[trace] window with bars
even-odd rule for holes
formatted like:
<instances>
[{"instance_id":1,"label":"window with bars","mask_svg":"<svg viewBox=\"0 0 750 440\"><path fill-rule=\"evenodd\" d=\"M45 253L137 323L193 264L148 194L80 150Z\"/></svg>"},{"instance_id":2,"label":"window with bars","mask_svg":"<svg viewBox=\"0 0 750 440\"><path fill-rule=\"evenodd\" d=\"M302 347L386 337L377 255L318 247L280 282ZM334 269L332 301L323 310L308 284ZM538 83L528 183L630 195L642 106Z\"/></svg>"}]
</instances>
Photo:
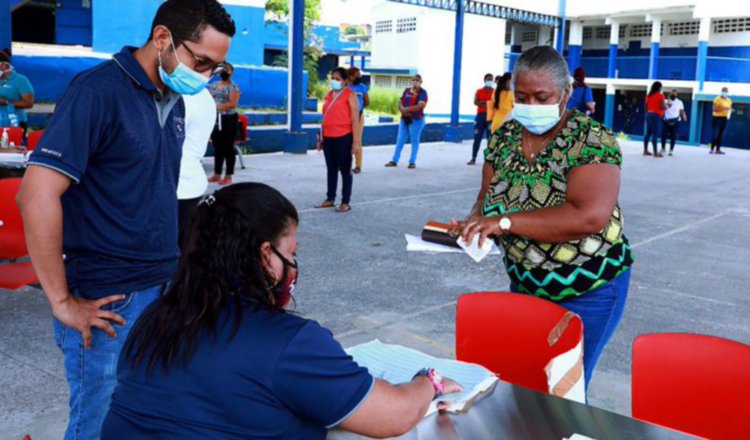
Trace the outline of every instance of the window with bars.
<instances>
[{"instance_id":1,"label":"window with bars","mask_svg":"<svg viewBox=\"0 0 750 440\"><path fill-rule=\"evenodd\" d=\"M750 31L750 17L742 17L740 18L722 19L713 21L713 25L714 33L726 33L745 32Z\"/></svg>"},{"instance_id":2,"label":"window with bars","mask_svg":"<svg viewBox=\"0 0 750 440\"><path fill-rule=\"evenodd\" d=\"M582 34L582 39L587 40L593 39L592 38L593 32L593 28L591 27L583 27Z\"/></svg>"},{"instance_id":3,"label":"window with bars","mask_svg":"<svg viewBox=\"0 0 750 440\"><path fill-rule=\"evenodd\" d=\"M693 35L699 33L700 21L690 21L686 22L676 22L668 24L668 29L669 35Z\"/></svg>"},{"instance_id":4,"label":"window with bars","mask_svg":"<svg viewBox=\"0 0 750 440\"><path fill-rule=\"evenodd\" d=\"M376 34L383 33L387 33L392 32L393 28L392 24L392 20L384 20L382 21L377 21L375 24L375 32Z\"/></svg>"},{"instance_id":5,"label":"window with bars","mask_svg":"<svg viewBox=\"0 0 750 440\"><path fill-rule=\"evenodd\" d=\"M629 36L636 38L651 37L652 33L652 29L653 25L650 23L643 24L638 24L629 26ZM660 34L663 35L664 33L664 25L662 22Z\"/></svg>"},{"instance_id":6,"label":"window with bars","mask_svg":"<svg viewBox=\"0 0 750 440\"><path fill-rule=\"evenodd\" d=\"M506 28L505 37L505 43L506 45L510 45L511 44L512 34L512 26L508 26L507 24Z\"/></svg>"},{"instance_id":7,"label":"window with bars","mask_svg":"<svg viewBox=\"0 0 750 440\"><path fill-rule=\"evenodd\" d=\"M411 76L397 76L396 79L396 88L399 89L410 87L412 78Z\"/></svg>"},{"instance_id":8,"label":"window with bars","mask_svg":"<svg viewBox=\"0 0 750 440\"><path fill-rule=\"evenodd\" d=\"M528 31L523 31L521 35L521 38L522 42L536 42L538 38L538 35L536 30L530 30Z\"/></svg>"},{"instance_id":9,"label":"window with bars","mask_svg":"<svg viewBox=\"0 0 750 440\"><path fill-rule=\"evenodd\" d=\"M621 25L619 26L618 37L621 38L625 38L627 33L627 25Z\"/></svg>"},{"instance_id":10,"label":"window with bars","mask_svg":"<svg viewBox=\"0 0 750 440\"><path fill-rule=\"evenodd\" d=\"M403 33L415 31L417 26L417 21L416 17L412 17L408 18L397 19L396 30L397 33Z\"/></svg>"},{"instance_id":11,"label":"window with bars","mask_svg":"<svg viewBox=\"0 0 750 440\"><path fill-rule=\"evenodd\" d=\"M609 26L601 26L596 28L596 39L609 39L611 35L611 27Z\"/></svg>"},{"instance_id":12,"label":"window with bars","mask_svg":"<svg viewBox=\"0 0 750 440\"><path fill-rule=\"evenodd\" d=\"M373 78L373 83L374 87L389 88L391 88L392 80L391 81L392 76L382 75L374 75Z\"/></svg>"}]
</instances>

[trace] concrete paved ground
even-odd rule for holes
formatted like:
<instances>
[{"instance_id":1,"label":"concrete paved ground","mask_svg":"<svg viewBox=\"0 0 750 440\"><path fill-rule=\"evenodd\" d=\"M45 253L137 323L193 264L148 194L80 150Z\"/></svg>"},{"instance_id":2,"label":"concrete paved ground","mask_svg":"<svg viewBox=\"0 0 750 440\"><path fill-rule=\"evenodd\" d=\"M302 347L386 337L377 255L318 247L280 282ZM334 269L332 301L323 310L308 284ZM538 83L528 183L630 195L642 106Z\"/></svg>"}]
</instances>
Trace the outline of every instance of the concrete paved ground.
<instances>
[{"instance_id":1,"label":"concrete paved ground","mask_svg":"<svg viewBox=\"0 0 750 440\"><path fill-rule=\"evenodd\" d=\"M288 196L301 212L299 259L301 270L297 310L331 328L345 347L376 338L417 348L439 356L453 356L455 300L463 292L507 289L508 282L499 257L491 257L477 265L464 254L439 255L406 253L403 233L418 234L424 221L464 215L471 205L479 185L480 167L466 167L470 144L423 144L417 170L383 168L393 147L366 147L364 172L355 178L352 212L345 214L310 209L325 196L325 174L323 156L316 153L300 156L277 154L245 157L248 169L238 172L237 181L255 180L271 184ZM658 160L640 156L641 147L635 142L624 142L625 159L621 199L628 234L636 257L629 300L622 322L599 362L589 393L590 404L625 414L630 412L630 362L632 338L642 333L675 331L708 333L750 343L750 306L746 265L750 260L750 151L728 149L725 157L708 156L706 148L679 147L675 157ZM19 439L28 432L37 439L60 438L66 421L67 391L60 354L54 343L48 307L41 291L29 288L16 292L0 292L0 439Z\"/></svg>"}]
</instances>

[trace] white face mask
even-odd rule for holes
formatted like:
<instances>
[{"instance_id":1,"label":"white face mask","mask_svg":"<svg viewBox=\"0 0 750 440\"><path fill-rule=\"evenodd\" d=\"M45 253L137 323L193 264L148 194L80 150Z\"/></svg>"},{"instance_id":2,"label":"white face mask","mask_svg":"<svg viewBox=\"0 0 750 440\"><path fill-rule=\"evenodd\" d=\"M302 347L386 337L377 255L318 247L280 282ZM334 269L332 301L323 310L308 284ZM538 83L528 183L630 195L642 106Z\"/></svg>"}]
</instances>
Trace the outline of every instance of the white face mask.
<instances>
[{"instance_id":1,"label":"white face mask","mask_svg":"<svg viewBox=\"0 0 750 440\"><path fill-rule=\"evenodd\" d=\"M555 104L550 104L546 105L538 104L533 105L516 103L514 105L513 114L513 118L523 125L528 131L534 134L539 135L548 131L558 123L561 117L560 106L563 100L564 93L559 102Z\"/></svg>"},{"instance_id":2,"label":"white face mask","mask_svg":"<svg viewBox=\"0 0 750 440\"><path fill-rule=\"evenodd\" d=\"M494 81L486 81L485 83L485 87L488 88L494 88L496 84Z\"/></svg>"}]
</instances>

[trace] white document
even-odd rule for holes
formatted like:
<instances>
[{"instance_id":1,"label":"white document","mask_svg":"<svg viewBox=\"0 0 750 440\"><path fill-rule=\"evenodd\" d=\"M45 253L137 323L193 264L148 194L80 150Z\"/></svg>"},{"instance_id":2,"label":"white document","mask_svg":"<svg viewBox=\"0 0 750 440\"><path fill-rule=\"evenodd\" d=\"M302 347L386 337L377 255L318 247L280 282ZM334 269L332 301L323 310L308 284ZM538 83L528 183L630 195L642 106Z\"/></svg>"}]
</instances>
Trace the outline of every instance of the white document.
<instances>
[{"instance_id":1,"label":"white document","mask_svg":"<svg viewBox=\"0 0 750 440\"><path fill-rule=\"evenodd\" d=\"M408 234L405 234L405 238L407 242L407 251L424 252L451 253L465 253L465 251L461 249L449 246L428 242L421 239L420 237ZM500 255L501 252L492 240L488 240L490 243L490 249L488 255Z\"/></svg>"},{"instance_id":2,"label":"white document","mask_svg":"<svg viewBox=\"0 0 750 440\"><path fill-rule=\"evenodd\" d=\"M27 162L27 155L22 153L0 153L0 162L11 163L19 163L21 164Z\"/></svg>"},{"instance_id":3,"label":"white document","mask_svg":"<svg viewBox=\"0 0 750 440\"><path fill-rule=\"evenodd\" d=\"M376 378L382 379L394 384L410 382L418 371L424 368L435 368L442 375L458 383L464 388L463 392L442 396L431 404L425 416L429 415L437 411L437 400L451 402L450 412L460 412L479 394L489 389L497 380L497 376L482 366L445 358L436 358L419 351L402 346L382 343L378 340L368 342L352 347L346 350L360 366L366 367L370 373Z\"/></svg>"},{"instance_id":4,"label":"white document","mask_svg":"<svg viewBox=\"0 0 750 440\"><path fill-rule=\"evenodd\" d=\"M481 262L493 249L494 243L492 239L486 238L480 248L479 244L480 234L475 234L470 244L467 244L460 236L457 242L460 247L477 263Z\"/></svg>"}]
</instances>

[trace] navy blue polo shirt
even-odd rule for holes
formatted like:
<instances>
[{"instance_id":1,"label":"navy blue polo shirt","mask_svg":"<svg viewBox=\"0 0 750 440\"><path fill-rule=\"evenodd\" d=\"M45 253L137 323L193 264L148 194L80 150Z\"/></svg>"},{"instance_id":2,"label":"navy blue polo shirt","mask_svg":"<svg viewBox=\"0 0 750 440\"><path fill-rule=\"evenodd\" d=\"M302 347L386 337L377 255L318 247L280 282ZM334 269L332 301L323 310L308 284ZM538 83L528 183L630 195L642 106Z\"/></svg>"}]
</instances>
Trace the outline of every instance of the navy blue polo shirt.
<instances>
[{"instance_id":1,"label":"navy blue polo shirt","mask_svg":"<svg viewBox=\"0 0 750 440\"><path fill-rule=\"evenodd\" d=\"M330 332L316 322L294 315L265 310L257 306L250 306L242 310L242 318L236 333L232 338L236 316L233 308L223 311L215 336L206 330L199 335L196 352L186 364L174 363L166 373L159 365L148 375L143 361L135 370L126 352L121 353L117 369L117 384L112 396L111 406L102 427L102 440L164 439L324 439L328 428L336 426L359 408L374 387L375 379L346 353Z\"/></svg>"},{"instance_id":2,"label":"navy blue polo shirt","mask_svg":"<svg viewBox=\"0 0 750 440\"><path fill-rule=\"evenodd\" d=\"M180 96L168 91L162 93L151 82L132 54L135 48L126 47L111 60L79 74L68 87L29 161L29 166L42 166L58 171L74 181L62 198L63 216L63 248L68 284L71 291L85 298L94 299L113 294L133 292L169 281L175 269L179 253L177 242L177 201L176 192L184 133L184 105Z\"/></svg>"}]
</instances>

